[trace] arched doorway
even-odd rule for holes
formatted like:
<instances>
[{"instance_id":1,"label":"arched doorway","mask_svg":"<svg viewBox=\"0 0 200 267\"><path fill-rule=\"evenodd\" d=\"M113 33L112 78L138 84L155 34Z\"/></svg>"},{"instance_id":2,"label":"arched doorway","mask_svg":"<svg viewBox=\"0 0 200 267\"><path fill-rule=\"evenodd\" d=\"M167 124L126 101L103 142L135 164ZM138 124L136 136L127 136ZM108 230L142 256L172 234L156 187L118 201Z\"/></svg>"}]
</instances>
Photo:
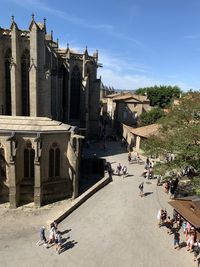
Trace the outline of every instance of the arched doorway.
<instances>
[{"instance_id":1,"label":"arched doorway","mask_svg":"<svg viewBox=\"0 0 200 267\"><path fill-rule=\"evenodd\" d=\"M72 72L71 77L71 82L70 99L70 119L80 120L80 102L81 84L81 74L79 68L76 66L75 66Z\"/></svg>"}]
</instances>

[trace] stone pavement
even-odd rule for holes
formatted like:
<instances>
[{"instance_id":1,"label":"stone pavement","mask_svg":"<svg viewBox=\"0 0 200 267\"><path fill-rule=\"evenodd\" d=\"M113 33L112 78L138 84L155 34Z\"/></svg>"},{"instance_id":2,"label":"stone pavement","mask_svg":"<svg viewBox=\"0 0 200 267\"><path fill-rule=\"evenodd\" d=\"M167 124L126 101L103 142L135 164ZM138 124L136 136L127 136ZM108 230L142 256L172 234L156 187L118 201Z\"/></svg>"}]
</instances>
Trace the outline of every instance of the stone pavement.
<instances>
[{"instance_id":1,"label":"stone pavement","mask_svg":"<svg viewBox=\"0 0 200 267\"><path fill-rule=\"evenodd\" d=\"M156 217L159 208L167 208L170 212L170 208L167 203L169 197L164 194L161 187L157 187L155 181L147 181L140 176L144 169L144 165L132 164L127 164L127 153L115 142L108 143L108 150L104 152L97 143L97 148L89 150L107 158L111 163L114 170L119 162L127 165L129 175L123 179L122 176L113 176L113 181L94 195L84 203L59 225L60 230L63 232L64 244L63 252L58 256L53 248L46 249L43 245L39 247L35 245L38 237L35 227L27 228L23 231L19 228L15 229L15 225L13 221L13 229L5 235L3 229L1 229L0 242L0 266L15 266L20 265L20 267L44 266L93 267L144 267L181 267L196 266L192 261L192 257L184 248L179 251L173 250L172 236L167 235L165 229L158 229ZM138 186L141 181L145 181L144 190L147 194L142 198L138 196L139 191Z\"/></svg>"}]
</instances>

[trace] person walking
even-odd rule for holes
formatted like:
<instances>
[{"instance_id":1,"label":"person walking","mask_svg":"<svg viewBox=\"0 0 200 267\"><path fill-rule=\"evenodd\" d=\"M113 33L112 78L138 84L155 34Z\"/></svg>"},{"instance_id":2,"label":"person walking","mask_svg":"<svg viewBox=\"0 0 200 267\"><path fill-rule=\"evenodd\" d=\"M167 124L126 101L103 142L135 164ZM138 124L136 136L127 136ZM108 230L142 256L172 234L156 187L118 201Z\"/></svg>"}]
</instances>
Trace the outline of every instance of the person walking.
<instances>
[{"instance_id":1,"label":"person walking","mask_svg":"<svg viewBox=\"0 0 200 267\"><path fill-rule=\"evenodd\" d=\"M127 175L127 167L125 166L122 167L123 178L125 178Z\"/></svg>"},{"instance_id":2,"label":"person walking","mask_svg":"<svg viewBox=\"0 0 200 267\"><path fill-rule=\"evenodd\" d=\"M51 245L54 244L55 240L55 237L56 231L54 227L55 226L51 226L50 230L49 231L49 239L47 244L47 248L49 248L50 243Z\"/></svg>"},{"instance_id":3,"label":"person walking","mask_svg":"<svg viewBox=\"0 0 200 267\"><path fill-rule=\"evenodd\" d=\"M117 175L120 176L121 174L122 167L120 163L117 165Z\"/></svg>"},{"instance_id":4,"label":"person walking","mask_svg":"<svg viewBox=\"0 0 200 267\"><path fill-rule=\"evenodd\" d=\"M130 165L132 158L131 152L129 150L128 157L128 161Z\"/></svg>"},{"instance_id":5,"label":"person walking","mask_svg":"<svg viewBox=\"0 0 200 267\"><path fill-rule=\"evenodd\" d=\"M197 258L200 253L200 240L199 240L195 243L194 244L193 250L194 252L194 260L193 258L194 262L197 261Z\"/></svg>"},{"instance_id":6,"label":"person walking","mask_svg":"<svg viewBox=\"0 0 200 267\"><path fill-rule=\"evenodd\" d=\"M55 240L56 246L56 251L59 255L60 254L62 243L62 236L60 231L57 231Z\"/></svg>"},{"instance_id":7,"label":"person walking","mask_svg":"<svg viewBox=\"0 0 200 267\"><path fill-rule=\"evenodd\" d=\"M144 182L141 182L139 186L140 193L139 194L142 198L144 195L143 191L144 189Z\"/></svg>"},{"instance_id":8,"label":"person walking","mask_svg":"<svg viewBox=\"0 0 200 267\"><path fill-rule=\"evenodd\" d=\"M174 234L174 249L178 249L176 248L180 249L180 235L177 229L175 229Z\"/></svg>"},{"instance_id":9,"label":"person walking","mask_svg":"<svg viewBox=\"0 0 200 267\"><path fill-rule=\"evenodd\" d=\"M40 238L36 244L37 246L38 244L38 246L43 244L47 244L47 240L45 234L45 226L42 226L39 232Z\"/></svg>"}]
</instances>

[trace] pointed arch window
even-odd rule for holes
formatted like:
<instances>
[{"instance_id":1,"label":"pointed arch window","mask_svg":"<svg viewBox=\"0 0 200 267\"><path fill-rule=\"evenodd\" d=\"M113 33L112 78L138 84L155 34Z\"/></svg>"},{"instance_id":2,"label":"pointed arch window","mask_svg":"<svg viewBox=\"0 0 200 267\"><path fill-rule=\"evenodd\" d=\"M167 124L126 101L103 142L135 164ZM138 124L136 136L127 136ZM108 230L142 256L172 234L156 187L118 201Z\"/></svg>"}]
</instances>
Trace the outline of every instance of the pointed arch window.
<instances>
[{"instance_id":1,"label":"pointed arch window","mask_svg":"<svg viewBox=\"0 0 200 267\"><path fill-rule=\"evenodd\" d=\"M21 58L21 82L22 100L22 115L25 116L29 116L30 114L30 104L29 87L29 75L30 59L30 55L28 50L25 50Z\"/></svg>"},{"instance_id":2,"label":"pointed arch window","mask_svg":"<svg viewBox=\"0 0 200 267\"><path fill-rule=\"evenodd\" d=\"M5 115L11 115L11 77L10 72L11 56L11 51L12 50L8 49L5 55L4 61L5 75L5 105L6 103L5 111Z\"/></svg>"},{"instance_id":3,"label":"pointed arch window","mask_svg":"<svg viewBox=\"0 0 200 267\"><path fill-rule=\"evenodd\" d=\"M32 144L29 142L27 142L26 147L24 150L24 177L27 178L34 178L34 164L35 152L33 148L32 149Z\"/></svg>"},{"instance_id":4,"label":"pointed arch window","mask_svg":"<svg viewBox=\"0 0 200 267\"><path fill-rule=\"evenodd\" d=\"M53 144L49 151L49 177L51 178L55 177L59 177L60 175L60 150L57 145L57 143L53 143Z\"/></svg>"},{"instance_id":5,"label":"pointed arch window","mask_svg":"<svg viewBox=\"0 0 200 267\"><path fill-rule=\"evenodd\" d=\"M81 74L79 68L76 66L75 66L72 72L71 77L71 85L70 102L70 118L73 119L80 119L80 103L81 85Z\"/></svg>"},{"instance_id":6,"label":"pointed arch window","mask_svg":"<svg viewBox=\"0 0 200 267\"><path fill-rule=\"evenodd\" d=\"M3 148L0 148L0 184L1 182L6 180L6 166L5 153Z\"/></svg>"}]
</instances>

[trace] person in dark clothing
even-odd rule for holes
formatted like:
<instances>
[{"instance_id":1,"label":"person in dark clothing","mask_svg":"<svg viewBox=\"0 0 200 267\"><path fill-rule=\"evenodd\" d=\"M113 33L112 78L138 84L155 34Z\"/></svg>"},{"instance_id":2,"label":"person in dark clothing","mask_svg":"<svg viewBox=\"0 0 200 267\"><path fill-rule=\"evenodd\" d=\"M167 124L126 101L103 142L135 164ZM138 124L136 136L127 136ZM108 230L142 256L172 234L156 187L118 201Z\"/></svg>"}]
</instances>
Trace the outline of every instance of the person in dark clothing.
<instances>
[{"instance_id":1,"label":"person in dark clothing","mask_svg":"<svg viewBox=\"0 0 200 267\"><path fill-rule=\"evenodd\" d=\"M173 183L174 187L174 193L176 191L178 186L179 180L177 177Z\"/></svg>"},{"instance_id":2,"label":"person in dark clothing","mask_svg":"<svg viewBox=\"0 0 200 267\"><path fill-rule=\"evenodd\" d=\"M139 186L140 192L139 194L142 198L144 194L143 190L144 188L144 182L143 182L142 183L141 182Z\"/></svg>"},{"instance_id":3,"label":"person in dark clothing","mask_svg":"<svg viewBox=\"0 0 200 267\"><path fill-rule=\"evenodd\" d=\"M179 250L180 248L180 235L178 231L176 229L174 232L174 249L178 248Z\"/></svg>"},{"instance_id":4,"label":"person in dark clothing","mask_svg":"<svg viewBox=\"0 0 200 267\"><path fill-rule=\"evenodd\" d=\"M39 241L35 244L38 245L38 246L42 244L47 244L47 240L45 234L45 228L46 227L42 226L39 233L40 237Z\"/></svg>"}]
</instances>

